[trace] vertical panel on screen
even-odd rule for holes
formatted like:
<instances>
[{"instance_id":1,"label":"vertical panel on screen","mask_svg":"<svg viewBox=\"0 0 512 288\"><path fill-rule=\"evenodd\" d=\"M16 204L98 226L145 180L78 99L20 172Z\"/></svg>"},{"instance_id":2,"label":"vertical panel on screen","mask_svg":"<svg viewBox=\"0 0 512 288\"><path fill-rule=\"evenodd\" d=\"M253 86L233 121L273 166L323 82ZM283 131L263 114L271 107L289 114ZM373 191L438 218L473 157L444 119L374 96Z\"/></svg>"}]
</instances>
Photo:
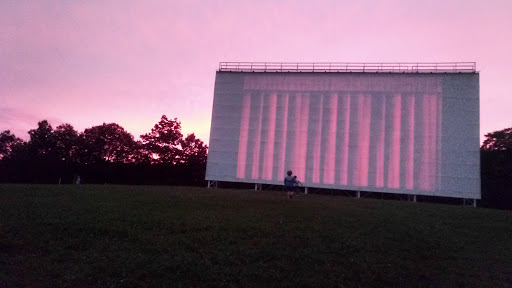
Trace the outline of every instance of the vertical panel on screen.
<instances>
[{"instance_id":1,"label":"vertical panel on screen","mask_svg":"<svg viewBox=\"0 0 512 288\"><path fill-rule=\"evenodd\" d=\"M479 153L479 99L478 74L446 74L408 73L404 74L354 73L295 73L291 72L267 73L218 72L216 77L206 180L213 180L256 183L281 184L287 170L292 170L305 185L311 187L456 197L480 199Z\"/></svg>"},{"instance_id":2,"label":"vertical panel on screen","mask_svg":"<svg viewBox=\"0 0 512 288\"><path fill-rule=\"evenodd\" d=\"M409 190L413 190L414 186L414 149L415 145L414 139L415 123L414 119L415 115L414 105L415 101L414 95L408 95L405 99L405 116L406 121L405 125L408 125L405 130L408 132L406 136L405 143L406 148L405 153L406 162L405 165L405 187Z\"/></svg>"},{"instance_id":3,"label":"vertical panel on screen","mask_svg":"<svg viewBox=\"0 0 512 288\"><path fill-rule=\"evenodd\" d=\"M390 158L388 168L388 180L387 187L392 188L398 189L400 184L400 168L401 160L400 162L401 136L401 93L395 93L392 98L391 119L391 123L390 142L388 152Z\"/></svg>"},{"instance_id":4,"label":"vertical panel on screen","mask_svg":"<svg viewBox=\"0 0 512 288\"><path fill-rule=\"evenodd\" d=\"M375 112L376 111L373 123L375 123L374 138L374 149L373 149L375 156L373 163L375 163L375 187L384 187L384 178L385 164L384 166L385 146L386 124L386 99L385 94L378 94L374 102L376 106Z\"/></svg>"},{"instance_id":5,"label":"vertical panel on screen","mask_svg":"<svg viewBox=\"0 0 512 288\"><path fill-rule=\"evenodd\" d=\"M241 109L242 111L241 118L238 154L237 173L237 178L241 179L245 179L245 172L247 156L248 134L250 115L251 96L248 92L244 94L243 103Z\"/></svg>"},{"instance_id":6,"label":"vertical panel on screen","mask_svg":"<svg viewBox=\"0 0 512 288\"><path fill-rule=\"evenodd\" d=\"M313 160L311 165L312 183L320 183L320 173L321 145L322 127L323 109L324 111L323 102L323 94L318 94L320 95L316 95L317 103L314 108L311 115L310 120L312 120L314 129L310 129L313 133L313 139L312 156Z\"/></svg>"},{"instance_id":7,"label":"vertical panel on screen","mask_svg":"<svg viewBox=\"0 0 512 288\"><path fill-rule=\"evenodd\" d=\"M331 184L331 185L335 183L335 172L336 148L337 120L338 104L338 94L332 92L327 94L329 98L328 103L326 100L324 107L327 105L326 110L326 116L328 124L328 128L324 130L324 135L326 135L322 138L327 140L325 146L324 161L323 172L324 170L323 179L323 183L326 184Z\"/></svg>"},{"instance_id":8,"label":"vertical panel on screen","mask_svg":"<svg viewBox=\"0 0 512 288\"><path fill-rule=\"evenodd\" d=\"M341 135L341 142L342 144L340 148L341 153L340 164L340 169L338 170L340 179L340 185L348 185L348 173L349 169L348 165L349 149L349 143L350 137L349 133L350 125L350 110L351 112L350 105L351 105L350 98L350 93L344 92L342 98L341 112L340 114L342 121L341 129L337 132Z\"/></svg>"},{"instance_id":9,"label":"vertical panel on screen","mask_svg":"<svg viewBox=\"0 0 512 288\"><path fill-rule=\"evenodd\" d=\"M266 131L266 135L265 150L263 160L263 171L262 178L265 180L272 180L272 177L274 165L274 152L275 142L276 124L277 102L277 94L274 92L269 95L268 100L268 123Z\"/></svg>"},{"instance_id":10,"label":"vertical panel on screen","mask_svg":"<svg viewBox=\"0 0 512 288\"><path fill-rule=\"evenodd\" d=\"M280 129L278 132L280 136L279 140L281 141L275 144L279 144L279 148L277 156L278 165L277 166L277 179L282 179L285 177L286 161L287 142L288 122L289 100L289 94L285 91L279 98L281 103L279 111L280 111L278 117L280 125Z\"/></svg>"}]
</instances>

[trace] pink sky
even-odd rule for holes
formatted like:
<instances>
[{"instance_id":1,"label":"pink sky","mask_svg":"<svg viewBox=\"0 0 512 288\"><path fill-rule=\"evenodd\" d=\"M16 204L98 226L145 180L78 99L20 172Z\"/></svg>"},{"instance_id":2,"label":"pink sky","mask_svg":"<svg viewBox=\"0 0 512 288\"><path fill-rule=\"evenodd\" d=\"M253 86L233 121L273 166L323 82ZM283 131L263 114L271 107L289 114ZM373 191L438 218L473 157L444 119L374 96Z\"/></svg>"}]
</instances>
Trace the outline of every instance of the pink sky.
<instances>
[{"instance_id":1,"label":"pink sky","mask_svg":"<svg viewBox=\"0 0 512 288\"><path fill-rule=\"evenodd\" d=\"M481 135L512 126L512 38L509 31L512 26L512 0L479 1L475 0L409 1L276 0L140 1L118 0L106 1L63 1L59 0L21 1L0 1L0 131L9 129L19 137L28 139L27 131L37 127L37 122L46 118L55 127L62 123L70 123L80 132L86 128L112 122L118 123L136 137L149 132L164 114L171 118L177 117L182 123L184 134L192 133L208 143L215 74L219 61L380 62L434 62L475 61L480 75L480 104Z\"/></svg>"}]
</instances>

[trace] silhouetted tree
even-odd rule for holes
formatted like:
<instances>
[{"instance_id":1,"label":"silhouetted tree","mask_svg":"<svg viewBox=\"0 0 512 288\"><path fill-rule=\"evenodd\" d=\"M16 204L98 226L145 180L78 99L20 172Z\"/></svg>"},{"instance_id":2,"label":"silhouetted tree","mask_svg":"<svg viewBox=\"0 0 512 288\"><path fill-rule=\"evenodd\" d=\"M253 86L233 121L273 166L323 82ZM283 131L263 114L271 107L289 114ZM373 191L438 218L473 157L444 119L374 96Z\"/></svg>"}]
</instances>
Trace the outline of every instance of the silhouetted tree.
<instances>
[{"instance_id":1,"label":"silhouetted tree","mask_svg":"<svg viewBox=\"0 0 512 288\"><path fill-rule=\"evenodd\" d=\"M484 135L486 138L483 143L482 149L487 150L499 150L503 151L508 150L512 150L512 127L490 133Z\"/></svg>"},{"instance_id":2,"label":"silhouetted tree","mask_svg":"<svg viewBox=\"0 0 512 288\"><path fill-rule=\"evenodd\" d=\"M34 156L49 156L55 152L55 142L52 134L53 130L52 126L51 126L46 119L42 121L38 122L38 128L29 130L28 133L30 136L29 145L31 149L33 149Z\"/></svg>"},{"instance_id":3,"label":"silhouetted tree","mask_svg":"<svg viewBox=\"0 0 512 288\"><path fill-rule=\"evenodd\" d=\"M482 199L485 205L492 207L510 209L512 208L512 192L509 187L512 187L512 128L508 128L501 130L486 134L485 139L481 147L481 167L482 189Z\"/></svg>"},{"instance_id":4,"label":"silhouetted tree","mask_svg":"<svg viewBox=\"0 0 512 288\"><path fill-rule=\"evenodd\" d=\"M30 156L28 152L28 146L27 142L21 141L17 141L16 143L12 143L9 148L10 151L6 154L3 155L6 156L0 159L0 182L15 182L13 183L22 182L31 182L33 173L32 174L32 169L27 169L27 163L33 160Z\"/></svg>"},{"instance_id":5,"label":"silhouetted tree","mask_svg":"<svg viewBox=\"0 0 512 288\"><path fill-rule=\"evenodd\" d=\"M38 127L29 131L30 140L25 142L6 131L0 133L0 182L49 183L71 183L78 174L85 183L115 183L124 184L203 185L208 147L192 133L184 138L181 131L181 123L175 118L170 120L164 115L148 134L141 135L141 141L134 141L133 136L116 123L104 124L85 129L82 133L78 133L70 124L59 125L55 129L45 120L38 122Z\"/></svg>"},{"instance_id":6,"label":"silhouetted tree","mask_svg":"<svg viewBox=\"0 0 512 288\"><path fill-rule=\"evenodd\" d=\"M92 127L84 130L84 132L79 135L81 148L81 160L86 164L101 162L132 162L131 154L135 145L134 139L132 135L124 130L124 128L115 123L111 123L107 124L103 123L102 125Z\"/></svg>"},{"instance_id":7,"label":"silhouetted tree","mask_svg":"<svg viewBox=\"0 0 512 288\"><path fill-rule=\"evenodd\" d=\"M64 124L57 126L53 132L53 141L55 146L54 148L56 152L58 158L67 162L78 162L79 136L78 132L74 128L71 124Z\"/></svg>"},{"instance_id":8,"label":"silhouetted tree","mask_svg":"<svg viewBox=\"0 0 512 288\"><path fill-rule=\"evenodd\" d=\"M145 150L151 155L152 162L157 163L168 163L175 164L178 162L181 152L179 146L183 136L181 132L181 124L176 118L169 120L164 114L158 123L152 128L151 132L140 136Z\"/></svg>"},{"instance_id":9,"label":"silhouetted tree","mask_svg":"<svg viewBox=\"0 0 512 288\"><path fill-rule=\"evenodd\" d=\"M21 145L23 142L23 140L17 137L13 134L11 134L10 130L6 130L0 133L0 159L2 159L11 155L12 150L13 146L17 145Z\"/></svg>"},{"instance_id":10,"label":"silhouetted tree","mask_svg":"<svg viewBox=\"0 0 512 288\"><path fill-rule=\"evenodd\" d=\"M138 140L137 142L136 140L134 147L132 151L131 159L132 159L134 163L149 164L151 163L153 158L150 151L146 150L146 146L142 141Z\"/></svg>"},{"instance_id":11,"label":"silhouetted tree","mask_svg":"<svg viewBox=\"0 0 512 288\"><path fill-rule=\"evenodd\" d=\"M57 156L56 152L52 126L45 120L38 122L38 128L29 130L30 140L11 147L11 154L8 158L5 164L9 166L8 177L9 181L18 182L51 183L57 183L59 179L59 173L65 169Z\"/></svg>"},{"instance_id":12,"label":"silhouetted tree","mask_svg":"<svg viewBox=\"0 0 512 288\"><path fill-rule=\"evenodd\" d=\"M185 138L180 141L180 146L181 144L182 150L180 160L181 163L187 163L197 165L205 165L207 160L208 147L200 139L196 138L194 134L192 133Z\"/></svg>"},{"instance_id":13,"label":"silhouetted tree","mask_svg":"<svg viewBox=\"0 0 512 288\"><path fill-rule=\"evenodd\" d=\"M181 151L179 162L177 166L178 166L175 172L175 177L183 180L184 181L178 184L184 185L204 185L205 181L205 175L207 155L208 148L201 140L196 138L194 134L189 134L188 136L180 141Z\"/></svg>"}]
</instances>

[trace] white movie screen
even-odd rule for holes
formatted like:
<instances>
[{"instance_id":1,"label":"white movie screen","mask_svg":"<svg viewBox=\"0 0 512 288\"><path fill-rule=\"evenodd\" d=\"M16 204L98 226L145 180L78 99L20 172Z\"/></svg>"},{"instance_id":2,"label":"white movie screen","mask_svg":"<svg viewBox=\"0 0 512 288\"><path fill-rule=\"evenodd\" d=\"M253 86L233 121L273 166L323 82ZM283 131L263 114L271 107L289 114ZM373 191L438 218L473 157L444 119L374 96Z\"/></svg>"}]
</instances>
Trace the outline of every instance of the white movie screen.
<instances>
[{"instance_id":1,"label":"white movie screen","mask_svg":"<svg viewBox=\"0 0 512 288\"><path fill-rule=\"evenodd\" d=\"M206 179L220 181L281 184L288 170L292 170L304 186L324 188L480 199L479 112L479 78L477 73L415 74L369 73L271 73L217 72L216 78Z\"/></svg>"}]
</instances>

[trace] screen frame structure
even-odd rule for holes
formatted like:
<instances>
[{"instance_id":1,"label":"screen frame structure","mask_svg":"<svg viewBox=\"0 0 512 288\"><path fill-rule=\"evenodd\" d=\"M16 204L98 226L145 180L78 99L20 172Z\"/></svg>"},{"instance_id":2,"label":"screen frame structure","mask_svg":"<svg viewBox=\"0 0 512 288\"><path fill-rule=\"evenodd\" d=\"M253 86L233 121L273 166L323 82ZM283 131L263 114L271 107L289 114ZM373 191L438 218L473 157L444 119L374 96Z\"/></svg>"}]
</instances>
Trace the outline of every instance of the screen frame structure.
<instances>
[{"instance_id":1,"label":"screen frame structure","mask_svg":"<svg viewBox=\"0 0 512 288\"><path fill-rule=\"evenodd\" d=\"M388 147L396 147L385 153L407 154L417 162L422 156L426 161L436 153L437 157L430 165L437 165L436 187L431 189L419 188L417 182L426 183L419 176L422 165L405 173L414 174L416 180L409 183L403 169L395 171L395 176L387 170L385 181L391 183L395 177L398 184L380 185L369 185L364 179L357 183L355 174L351 174L352 183L318 183L333 177L330 172L317 175L302 174L304 186L315 188L448 197L468 199L481 199L480 184L479 123L479 73L389 73L333 72L329 73L271 72L235 72L217 71L215 85L208 159L205 180L277 185L282 185L280 178L291 165L289 160L285 166L276 161L269 161L265 155L278 154L278 147L282 142L278 132L261 132L258 139L243 134L241 127L252 125L268 127L269 123L283 123L282 115L274 110L286 103L279 97L286 91L306 91L309 98L321 95L321 101L311 101L310 111L300 111L309 115L320 105L327 107L348 105L342 101L352 100L350 112L361 120L367 116L373 119L380 116L375 113L375 104L369 104L380 93L401 92L401 98L392 95L387 97L387 110L405 111L402 118L410 117L413 121L400 121L390 125L402 125L402 130L414 125L414 120L421 122L421 113L408 111L428 111L438 114L433 131L437 131L435 145L421 151L431 151L428 157L405 145L395 148L402 143L416 143L423 140L413 133L405 140L402 132L395 133L395 143L388 142ZM324 124L322 129L322 121L296 119L290 116L289 121L295 121L298 128L308 122L319 126L296 134L297 139L307 136L312 144L300 148L310 155L318 155L320 145L330 153L334 150L339 154L339 146L334 146L328 141L339 143L342 139L330 140L328 135L342 128ZM244 155L261 161L258 165L265 166L272 165L277 172L264 176L265 170L249 175L239 167L239 160L244 145L263 155ZM423 89L439 96L408 97L409 94ZM311 117L326 119L333 117L327 108ZM318 161L307 161L308 171L318 171ZM323 156L321 166L338 167L327 157ZM353 93L357 90L361 95L342 98L342 92L348 91ZM371 142L367 135L356 132L360 142ZM265 96L248 96L251 92L265 90ZM367 131L372 124L368 123L355 127ZM370 169L355 162L350 168ZM317 136L311 134L315 129L325 131ZM254 122L254 115L262 119L263 123ZM321 138L325 141L315 146L313 142ZM416 163L404 161L401 166L412 165ZM329 95L333 90L340 94L336 97ZM365 111L365 105L374 105L372 109ZM385 141L393 141L393 136L388 135ZM388 159L385 167L393 166ZM299 83L292 87L285 83ZM252 120L242 116L245 112ZM273 124L277 131L280 124ZM341 86L333 88L333 83ZM426 89L425 85L435 87ZM315 177L316 184L310 180ZM294 111L291 107L285 111ZM434 108L423 108L429 105ZM362 86L356 89L354 85ZM290 99L287 105L292 105ZM254 145L261 146L254 149Z\"/></svg>"}]
</instances>

